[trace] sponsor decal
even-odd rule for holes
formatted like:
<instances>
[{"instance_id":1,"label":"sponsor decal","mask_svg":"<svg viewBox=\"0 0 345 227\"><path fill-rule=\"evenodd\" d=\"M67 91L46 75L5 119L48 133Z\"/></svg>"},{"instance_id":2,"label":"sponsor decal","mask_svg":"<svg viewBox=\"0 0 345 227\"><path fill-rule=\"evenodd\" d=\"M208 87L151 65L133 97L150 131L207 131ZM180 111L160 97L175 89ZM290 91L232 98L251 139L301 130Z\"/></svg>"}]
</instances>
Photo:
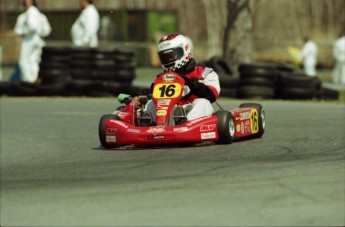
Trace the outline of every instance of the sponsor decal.
<instances>
[{"instance_id":1,"label":"sponsor decal","mask_svg":"<svg viewBox=\"0 0 345 227\"><path fill-rule=\"evenodd\" d=\"M246 120L244 124L245 125L245 129L244 130L246 133L251 132L250 124L250 120Z\"/></svg>"},{"instance_id":2,"label":"sponsor decal","mask_svg":"<svg viewBox=\"0 0 345 227\"><path fill-rule=\"evenodd\" d=\"M174 128L173 131L177 132L181 132L188 131L188 128L186 127L182 127L178 128Z\"/></svg>"},{"instance_id":3,"label":"sponsor decal","mask_svg":"<svg viewBox=\"0 0 345 227\"><path fill-rule=\"evenodd\" d=\"M206 133L201 133L201 139L205 140L208 139L212 139L216 138L216 133L214 132L208 132Z\"/></svg>"},{"instance_id":4,"label":"sponsor decal","mask_svg":"<svg viewBox=\"0 0 345 227\"><path fill-rule=\"evenodd\" d=\"M158 99L157 106L168 106L170 104L171 100L169 99L160 99L159 101Z\"/></svg>"},{"instance_id":5,"label":"sponsor decal","mask_svg":"<svg viewBox=\"0 0 345 227\"><path fill-rule=\"evenodd\" d=\"M202 74L202 77L205 78L209 73L213 71L213 69L211 68L206 67Z\"/></svg>"},{"instance_id":6,"label":"sponsor decal","mask_svg":"<svg viewBox=\"0 0 345 227\"><path fill-rule=\"evenodd\" d=\"M164 126L162 127L156 126L158 127L151 127L146 131L149 133L153 133L151 134L157 135L159 133L165 132Z\"/></svg>"},{"instance_id":7,"label":"sponsor decal","mask_svg":"<svg viewBox=\"0 0 345 227\"><path fill-rule=\"evenodd\" d=\"M126 124L121 121L117 120L110 120L110 122L112 122L123 127L127 129L128 127Z\"/></svg>"},{"instance_id":8,"label":"sponsor decal","mask_svg":"<svg viewBox=\"0 0 345 227\"><path fill-rule=\"evenodd\" d=\"M243 112L245 113L240 113L240 120L245 120L250 119L250 112Z\"/></svg>"},{"instance_id":9,"label":"sponsor decal","mask_svg":"<svg viewBox=\"0 0 345 227\"><path fill-rule=\"evenodd\" d=\"M158 106L157 109L164 110L168 110L168 106Z\"/></svg>"},{"instance_id":10,"label":"sponsor decal","mask_svg":"<svg viewBox=\"0 0 345 227\"><path fill-rule=\"evenodd\" d=\"M240 119L239 115L238 117L237 115L235 118L236 121L239 121Z\"/></svg>"},{"instance_id":11,"label":"sponsor decal","mask_svg":"<svg viewBox=\"0 0 345 227\"><path fill-rule=\"evenodd\" d=\"M237 124L236 127L236 131L239 132L240 132L241 128L240 124Z\"/></svg>"},{"instance_id":12,"label":"sponsor decal","mask_svg":"<svg viewBox=\"0 0 345 227\"><path fill-rule=\"evenodd\" d=\"M108 136L110 135L106 136L106 142L116 142L116 136Z\"/></svg>"},{"instance_id":13,"label":"sponsor decal","mask_svg":"<svg viewBox=\"0 0 345 227\"><path fill-rule=\"evenodd\" d=\"M173 74L166 74L162 76L162 79L165 81L174 81L176 78L177 77Z\"/></svg>"},{"instance_id":14,"label":"sponsor decal","mask_svg":"<svg viewBox=\"0 0 345 227\"><path fill-rule=\"evenodd\" d=\"M136 133L140 133L140 130L134 129L127 129L127 132Z\"/></svg>"},{"instance_id":15,"label":"sponsor decal","mask_svg":"<svg viewBox=\"0 0 345 227\"><path fill-rule=\"evenodd\" d=\"M216 127L216 125L214 124L210 125L204 125L200 126L200 132L202 132L213 131Z\"/></svg>"},{"instance_id":16,"label":"sponsor decal","mask_svg":"<svg viewBox=\"0 0 345 227\"><path fill-rule=\"evenodd\" d=\"M165 136L161 135L157 135L159 136L148 136L148 139L151 140L164 140L165 138Z\"/></svg>"},{"instance_id":17,"label":"sponsor decal","mask_svg":"<svg viewBox=\"0 0 345 227\"><path fill-rule=\"evenodd\" d=\"M115 134L117 132L117 128L107 128L106 130L106 134Z\"/></svg>"},{"instance_id":18,"label":"sponsor decal","mask_svg":"<svg viewBox=\"0 0 345 227\"><path fill-rule=\"evenodd\" d=\"M167 115L167 111L165 110L158 110L156 113L157 116L166 116Z\"/></svg>"},{"instance_id":19,"label":"sponsor decal","mask_svg":"<svg viewBox=\"0 0 345 227\"><path fill-rule=\"evenodd\" d=\"M244 124L245 123L241 122L241 132L243 135L244 131Z\"/></svg>"},{"instance_id":20,"label":"sponsor decal","mask_svg":"<svg viewBox=\"0 0 345 227\"><path fill-rule=\"evenodd\" d=\"M190 126L196 123L204 120L212 117L212 115L208 116L207 116L195 119L195 120L190 121L187 125L188 126Z\"/></svg>"},{"instance_id":21,"label":"sponsor decal","mask_svg":"<svg viewBox=\"0 0 345 227\"><path fill-rule=\"evenodd\" d=\"M165 48L171 45L170 44L169 42L168 42L164 42L160 44L160 48Z\"/></svg>"}]
</instances>

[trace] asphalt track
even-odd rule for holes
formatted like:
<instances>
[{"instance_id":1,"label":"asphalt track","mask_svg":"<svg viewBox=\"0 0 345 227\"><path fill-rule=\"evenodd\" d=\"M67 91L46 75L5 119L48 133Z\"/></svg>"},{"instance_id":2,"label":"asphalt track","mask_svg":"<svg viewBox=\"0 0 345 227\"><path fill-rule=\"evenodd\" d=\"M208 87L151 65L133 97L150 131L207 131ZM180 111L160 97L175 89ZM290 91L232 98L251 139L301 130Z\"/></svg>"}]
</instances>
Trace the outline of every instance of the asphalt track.
<instances>
[{"instance_id":1,"label":"asphalt track","mask_svg":"<svg viewBox=\"0 0 345 227\"><path fill-rule=\"evenodd\" d=\"M1 226L222 226L345 226L345 105L337 103L307 102L261 101L266 111L266 132L261 139L241 141L228 145L206 144L190 147L131 148L112 150L100 149L98 138L98 122L101 115L111 112L118 104L115 99L101 98L1 98L0 102L1 112ZM243 101L222 99L218 101L227 109L235 108Z\"/></svg>"}]
</instances>

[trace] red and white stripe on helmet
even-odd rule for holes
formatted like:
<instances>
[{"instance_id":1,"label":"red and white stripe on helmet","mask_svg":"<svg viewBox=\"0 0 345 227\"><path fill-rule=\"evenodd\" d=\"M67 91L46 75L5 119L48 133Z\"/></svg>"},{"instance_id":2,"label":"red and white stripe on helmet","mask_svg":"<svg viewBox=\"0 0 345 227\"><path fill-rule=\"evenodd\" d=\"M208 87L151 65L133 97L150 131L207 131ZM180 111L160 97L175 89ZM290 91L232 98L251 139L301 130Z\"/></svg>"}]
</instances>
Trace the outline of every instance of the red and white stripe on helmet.
<instances>
[{"instance_id":1,"label":"red and white stripe on helmet","mask_svg":"<svg viewBox=\"0 0 345 227\"><path fill-rule=\"evenodd\" d=\"M163 68L167 71L174 71L184 66L190 60L192 56L192 52L190 40L186 37L178 33L173 33L162 37L159 41L157 48L161 63Z\"/></svg>"}]
</instances>

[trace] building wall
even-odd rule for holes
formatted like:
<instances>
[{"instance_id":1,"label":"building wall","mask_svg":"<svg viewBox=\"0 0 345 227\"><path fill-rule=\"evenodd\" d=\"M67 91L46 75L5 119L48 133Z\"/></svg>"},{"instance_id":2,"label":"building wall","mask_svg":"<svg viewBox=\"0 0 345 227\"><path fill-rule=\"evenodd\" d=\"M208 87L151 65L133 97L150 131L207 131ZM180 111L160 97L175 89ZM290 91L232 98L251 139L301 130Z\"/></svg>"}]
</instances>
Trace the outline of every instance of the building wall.
<instances>
[{"instance_id":1,"label":"building wall","mask_svg":"<svg viewBox=\"0 0 345 227\"><path fill-rule=\"evenodd\" d=\"M210 3L215 1L203 0L94 0L94 3L98 10L106 14L108 12L110 14L125 10L129 11L134 10L141 10L145 11L150 10L162 11L167 10L172 11L176 11L177 19L178 32L188 35L193 41L195 46L201 46L197 50L196 54L207 58L209 55L206 50L210 49L213 55L215 50L219 49L219 40L212 40L212 48L207 48L209 40L208 38L209 32L207 28L220 29L221 25L217 28L206 25L211 21L210 18L216 17L217 13L209 9L206 12L205 7L210 7ZM11 46L18 44L18 37L15 37L12 31L15 21L17 15L25 9L22 6L22 0L1 0L1 34L3 46L8 46L9 41L16 40L15 44L11 44ZM54 15L60 19L57 19L69 26L71 23L70 19L72 14L76 18L80 10L79 0L37 0L38 8L43 12L49 15ZM16 54L7 54L8 48L4 47L4 59L6 62L7 56L16 56ZM216 0L219 2L226 2L226 0ZM62 29L55 27L55 31ZM66 17L61 16L65 13ZM155 34L152 35L154 38Z\"/></svg>"}]
</instances>

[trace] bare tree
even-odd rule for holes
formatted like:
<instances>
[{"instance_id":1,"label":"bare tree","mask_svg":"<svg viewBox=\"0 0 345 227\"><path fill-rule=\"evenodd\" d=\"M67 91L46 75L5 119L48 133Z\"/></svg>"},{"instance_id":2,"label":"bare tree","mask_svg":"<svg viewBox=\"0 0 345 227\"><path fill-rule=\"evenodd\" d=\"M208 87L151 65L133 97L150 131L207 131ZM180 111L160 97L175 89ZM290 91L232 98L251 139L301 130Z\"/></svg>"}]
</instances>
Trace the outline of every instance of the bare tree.
<instances>
[{"instance_id":1,"label":"bare tree","mask_svg":"<svg viewBox=\"0 0 345 227\"><path fill-rule=\"evenodd\" d=\"M228 14L224 32L223 41L223 56L230 65L235 68L241 63L249 63L251 58L252 28L251 0L228 0L227 3Z\"/></svg>"}]
</instances>

